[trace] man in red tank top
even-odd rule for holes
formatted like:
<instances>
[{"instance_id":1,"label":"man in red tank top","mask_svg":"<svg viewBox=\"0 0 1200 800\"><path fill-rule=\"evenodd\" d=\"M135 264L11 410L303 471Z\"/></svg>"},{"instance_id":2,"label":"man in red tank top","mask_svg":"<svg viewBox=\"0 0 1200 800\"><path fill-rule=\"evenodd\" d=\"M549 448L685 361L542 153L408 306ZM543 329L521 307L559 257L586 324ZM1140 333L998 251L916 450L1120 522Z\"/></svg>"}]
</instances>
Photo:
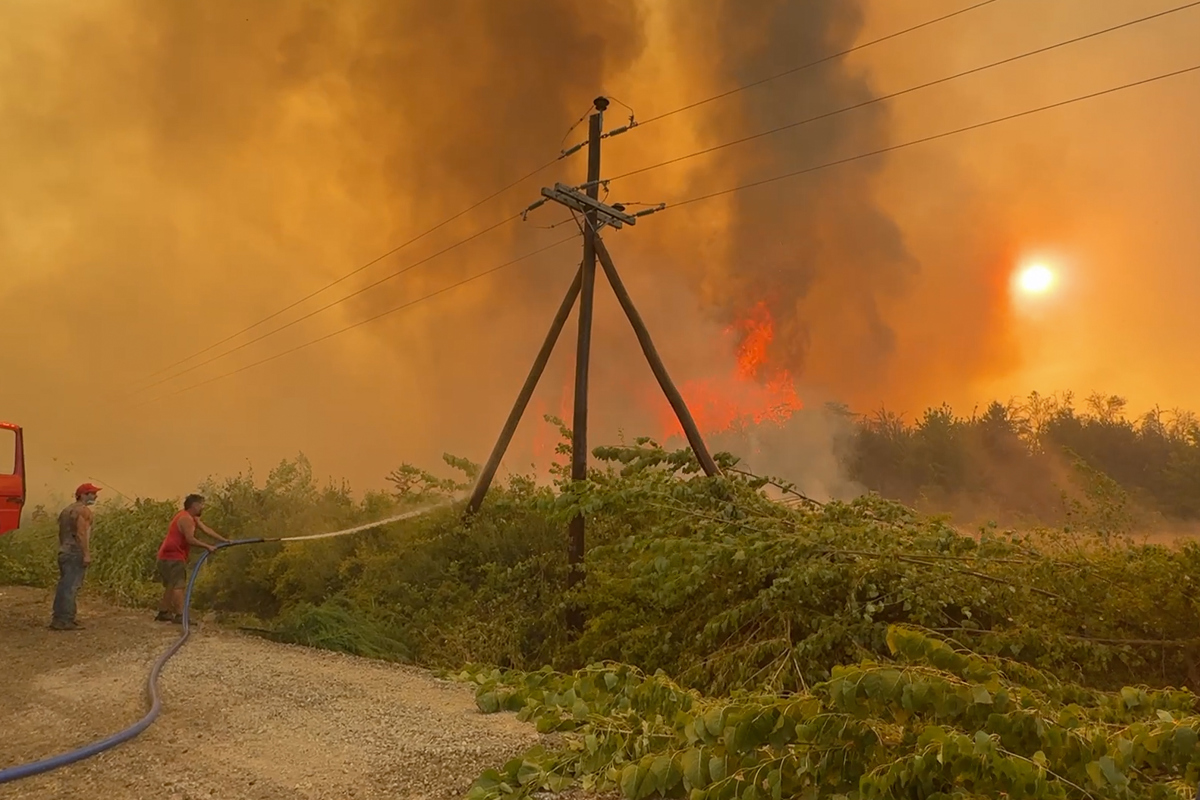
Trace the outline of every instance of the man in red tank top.
<instances>
[{"instance_id":1,"label":"man in red tank top","mask_svg":"<svg viewBox=\"0 0 1200 800\"><path fill-rule=\"evenodd\" d=\"M219 541L224 542L230 541L216 532L199 520L205 505L204 497L193 493L185 499L183 509L175 515L171 522L167 533L157 553L158 572L164 587L164 592L159 604L156 620L181 624L185 589L187 581L187 565L191 545L213 552L217 548L196 538L197 531L201 531Z\"/></svg>"}]
</instances>

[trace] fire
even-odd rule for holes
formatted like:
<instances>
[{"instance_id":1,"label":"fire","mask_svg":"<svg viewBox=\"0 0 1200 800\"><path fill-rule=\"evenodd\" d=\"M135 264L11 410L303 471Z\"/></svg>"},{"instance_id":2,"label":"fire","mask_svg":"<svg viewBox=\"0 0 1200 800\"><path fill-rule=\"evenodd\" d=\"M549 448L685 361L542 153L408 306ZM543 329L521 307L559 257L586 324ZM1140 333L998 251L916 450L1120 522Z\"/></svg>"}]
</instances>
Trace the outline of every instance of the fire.
<instances>
[{"instance_id":1,"label":"fire","mask_svg":"<svg viewBox=\"0 0 1200 800\"><path fill-rule=\"evenodd\" d=\"M766 423L783 424L802 406L791 374L787 369L770 365L770 349L775 337L774 321L766 304L761 301L742 319L727 327L725 332L735 353L735 366L728 375L685 381L679 389L702 433L707 435L746 428ZM540 468L553 463L561 463L561 457L554 451L559 443L559 432L542 420L552 405L557 405L557 415L570 426L573 406L573 380L567 377L556 400L539 395L531 402L530 417L535 424L532 443L535 464ZM662 441L684 434L680 425L657 385L645 386L646 397L658 416L658 427Z\"/></svg>"},{"instance_id":2,"label":"fire","mask_svg":"<svg viewBox=\"0 0 1200 800\"><path fill-rule=\"evenodd\" d=\"M741 334L742 340L737 349L737 372L740 377L750 380L757 380L764 369L767 359L767 350L774 338L774 324L769 311L764 303L760 302L751 311L750 316L726 328L726 334L737 332Z\"/></svg>"},{"instance_id":3,"label":"fire","mask_svg":"<svg viewBox=\"0 0 1200 800\"><path fill-rule=\"evenodd\" d=\"M680 386L680 391L702 433L709 434L767 423L781 424L802 406L789 370L769 365L769 349L775 335L774 321L765 303L761 302L750 310L749 314L726 329L726 335L738 337L735 368L732 374L719 377L687 381ZM664 439L682 434L682 427L665 401L659 404L659 415Z\"/></svg>"}]
</instances>

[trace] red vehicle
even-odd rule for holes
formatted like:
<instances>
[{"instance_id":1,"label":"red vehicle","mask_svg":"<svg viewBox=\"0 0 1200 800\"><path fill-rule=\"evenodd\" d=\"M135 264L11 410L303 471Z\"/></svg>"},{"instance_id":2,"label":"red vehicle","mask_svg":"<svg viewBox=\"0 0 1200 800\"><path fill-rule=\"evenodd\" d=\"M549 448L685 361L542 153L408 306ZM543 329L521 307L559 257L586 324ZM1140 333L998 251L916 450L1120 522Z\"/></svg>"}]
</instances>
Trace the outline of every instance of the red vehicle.
<instances>
[{"instance_id":1,"label":"red vehicle","mask_svg":"<svg viewBox=\"0 0 1200 800\"><path fill-rule=\"evenodd\" d=\"M16 530L20 524L20 519L26 496L26 484L22 428L16 424L0 421L0 431L11 431L13 435L13 465L10 473L0 464L0 535ZM0 434L0 446L7 447L6 440L8 436ZM1 459L4 452L0 452Z\"/></svg>"}]
</instances>

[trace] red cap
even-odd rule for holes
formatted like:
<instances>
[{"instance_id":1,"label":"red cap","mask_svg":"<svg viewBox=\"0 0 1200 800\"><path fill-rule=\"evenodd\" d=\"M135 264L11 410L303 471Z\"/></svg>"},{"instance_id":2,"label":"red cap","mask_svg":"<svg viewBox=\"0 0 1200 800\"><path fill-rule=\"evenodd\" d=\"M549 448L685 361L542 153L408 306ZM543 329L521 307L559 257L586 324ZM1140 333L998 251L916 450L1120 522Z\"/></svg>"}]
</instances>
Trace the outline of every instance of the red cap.
<instances>
[{"instance_id":1,"label":"red cap","mask_svg":"<svg viewBox=\"0 0 1200 800\"><path fill-rule=\"evenodd\" d=\"M101 492L101 488L91 483L85 483L76 488L75 497L77 498L85 494Z\"/></svg>"}]
</instances>

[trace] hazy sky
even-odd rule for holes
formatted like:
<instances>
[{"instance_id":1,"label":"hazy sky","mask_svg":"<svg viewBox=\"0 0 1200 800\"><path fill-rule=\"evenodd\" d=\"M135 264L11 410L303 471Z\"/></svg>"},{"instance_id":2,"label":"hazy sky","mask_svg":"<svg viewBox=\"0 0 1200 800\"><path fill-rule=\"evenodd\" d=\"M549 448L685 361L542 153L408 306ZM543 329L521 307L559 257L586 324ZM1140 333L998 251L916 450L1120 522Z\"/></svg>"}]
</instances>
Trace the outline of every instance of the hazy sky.
<instances>
[{"instance_id":1,"label":"hazy sky","mask_svg":"<svg viewBox=\"0 0 1200 800\"><path fill-rule=\"evenodd\" d=\"M191 386L279 353L570 236L563 211L548 206L416 267L415 263L520 210L555 180L582 181L583 156L564 162L254 330L154 378L156 373L298 300L550 160L599 92L631 105L641 120L972 4L970 0L763 0L349 2L163 3L156 0L9 0L0 7L0 314L6 330L0 416L26 426L32 489L66 491L88 476L135 495L182 496L207 476L270 466L303 450L319 473L373 488L401 461L433 464L443 451L484 460L580 256L577 240L328 340L185 392ZM1200 295L1200 74L1192 74L668 211L605 237L677 380L757 404L764 392L736 379L737 326L764 306L776 323L761 381L790 377L804 403L839 398L864 411L883 405L912 414L945 400L961 408L1034 389L1121 392L1135 406L1200 407L1200 377L1185 367ZM612 183L610 201L672 203L1198 64L1199 8ZM604 174L616 175L1179 5L1181 0L997 0L988 6L826 64L648 124L604 143ZM597 287L592 442L662 431L653 383L604 283ZM574 326L569 324L530 416L568 409ZM1039 258L1060 272L1057 290L1035 303L1013 301L1012 270ZM505 466L522 470L548 441L543 424L526 423ZM411 271L226 356L224 352L410 265ZM155 387L147 385L216 356L221 357ZM629 112L614 104L606 125L623 124Z\"/></svg>"}]
</instances>

